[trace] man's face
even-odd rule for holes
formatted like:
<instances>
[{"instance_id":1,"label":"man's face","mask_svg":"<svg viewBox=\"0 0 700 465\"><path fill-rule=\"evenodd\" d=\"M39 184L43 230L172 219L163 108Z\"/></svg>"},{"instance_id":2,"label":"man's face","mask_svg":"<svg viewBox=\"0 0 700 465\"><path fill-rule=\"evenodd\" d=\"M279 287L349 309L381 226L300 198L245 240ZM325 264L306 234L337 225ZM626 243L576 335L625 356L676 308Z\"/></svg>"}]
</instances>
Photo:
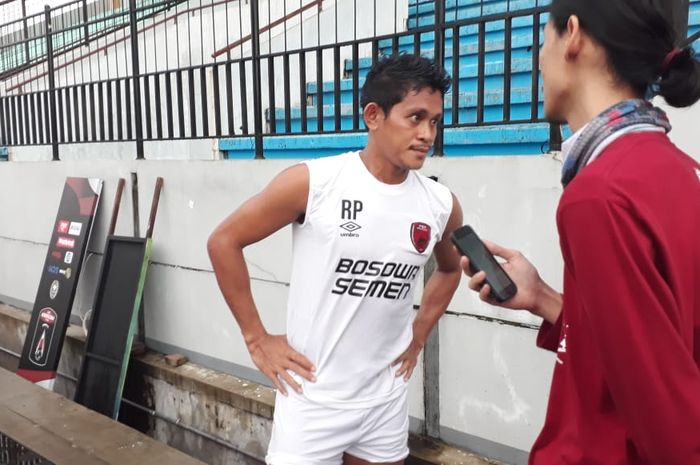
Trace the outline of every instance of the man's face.
<instances>
[{"instance_id":1,"label":"man's face","mask_svg":"<svg viewBox=\"0 0 700 465\"><path fill-rule=\"evenodd\" d=\"M424 162L435 140L438 123L442 117L443 103L443 98L440 92L431 88L424 88L419 91L409 91L402 101L393 106L387 116L380 108L372 136L389 162L400 169L420 169Z\"/></svg>"}]
</instances>

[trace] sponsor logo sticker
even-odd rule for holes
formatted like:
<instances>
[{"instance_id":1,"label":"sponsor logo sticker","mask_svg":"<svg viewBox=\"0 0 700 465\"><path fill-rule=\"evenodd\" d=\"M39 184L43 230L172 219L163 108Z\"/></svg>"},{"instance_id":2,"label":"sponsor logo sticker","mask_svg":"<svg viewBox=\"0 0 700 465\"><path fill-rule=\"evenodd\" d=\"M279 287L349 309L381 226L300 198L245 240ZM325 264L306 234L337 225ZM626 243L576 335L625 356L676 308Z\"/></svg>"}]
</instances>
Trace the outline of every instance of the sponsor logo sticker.
<instances>
[{"instance_id":1,"label":"sponsor logo sticker","mask_svg":"<svg viewBox=\"0 0 700 465\"><path fill-rule=\"evenodd\" d=\"M63 237L59 237L56 243L56 247L61 248L68 248L70 249L74 248L75 244L75 239L71 238Z\"/></svg>"},{"instance_id":2,"label":"sponsor logo sticker","mask_svg":"<svg viewBox=\"0 0 700 465\"><path fill-rule=\"evenodd\" d=\"M73 260L73 252L69 251L66 251L64 259L64 263L69 264L71 264Z\"/></svg>"},{"instance_id":3,"label":"sponsor logo sticker","mask_svg":"<svg viewBox=\"0 0 700 465\"><path fill-rule=\"evenodd\" d=\"M69 227L68 234L74 236L80 236L82 229L82 223L78 222L71 222Z\"/></svg>"},{"instance_id":4,"label":"sponsor logo sticker","mask_svg":"<svg viewBox=\"0 0 700 465\"><path fill-rule=\"evenodd\" d=\"M51 255L54 259L60 260L62 259L62 255L60 251L53 251L52 250Z\"/></svg>"},{"instance_id":5,"label":"sponsor logo sticker","mask_svg":"<svg viewBox=\"0 0 700 465\"><path fill-rule=\"evenodd\" d=\"M58 293L60 286L60 285L58 280L54 280L51 284L49 292L49 296L51 300L55 299Z\"/></svg>"},{"instance_id":6,"label":"sponsor logo sticker","mask_svg":"<svg viewBox=\"0 0 700 465\"><path fill-rule=\"evenodd\" d=\"M29 358L31 362L38 366L44 366L46 365L52 342L57 318L56 312L51 308L48 307L41 310L34 334L31 347L32 347Z\"/></svg>"},{"instance_id":7,"label":"sponsor logo sticker","mask_svg":"<svg viewBox=\"0 0 700 465\"><path fill-rule=\"evenodd\" d=\"M58 222L57 228L57 232L61 234L65 234L67 233L69 229L70 223L69 221L62 220Z\"/></svg>"}]
</instances>

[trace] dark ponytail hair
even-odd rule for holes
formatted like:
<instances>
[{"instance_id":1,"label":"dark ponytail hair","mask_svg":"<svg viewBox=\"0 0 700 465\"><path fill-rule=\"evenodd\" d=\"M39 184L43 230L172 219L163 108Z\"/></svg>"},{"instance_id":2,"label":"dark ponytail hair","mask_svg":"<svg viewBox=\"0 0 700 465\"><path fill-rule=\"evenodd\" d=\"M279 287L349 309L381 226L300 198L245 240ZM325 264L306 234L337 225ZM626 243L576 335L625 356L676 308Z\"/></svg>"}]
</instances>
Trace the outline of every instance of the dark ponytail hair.
<instances>
[{"instance_id":1,"label":"dark ponytail hair","mask_svg":"<svg viewBox=\"0 0 700 465\"><path fill-rule=\"evenodd\" d=\"M689 46L680 51L672 57L668 63L667 69L662 73L661 78L658 84L659 88L659 92L664 98L668 104L674 107L686 107L691 105L700 99L700 61L696 60L694 50Z\"/></svg>"},{"instance_id":2,"label":"dark ponytail hair","mask_svg":"<svg viewBox=\"0 0 700 465\"><path fill-rule=\"evenodd\" d=\"M672 107L687 107L700 100L700 64L695 57L693 49L689 47L676 51L676 34L673 25L669 0L553 0L551 7L551 20L555 28L560 34L565 31L569 17L576 14L583 29L606 50L609 64L615 74L621 81L630 85L639 97L645 96L650 88L655 88Z\"/></svg>"}]
</instances>

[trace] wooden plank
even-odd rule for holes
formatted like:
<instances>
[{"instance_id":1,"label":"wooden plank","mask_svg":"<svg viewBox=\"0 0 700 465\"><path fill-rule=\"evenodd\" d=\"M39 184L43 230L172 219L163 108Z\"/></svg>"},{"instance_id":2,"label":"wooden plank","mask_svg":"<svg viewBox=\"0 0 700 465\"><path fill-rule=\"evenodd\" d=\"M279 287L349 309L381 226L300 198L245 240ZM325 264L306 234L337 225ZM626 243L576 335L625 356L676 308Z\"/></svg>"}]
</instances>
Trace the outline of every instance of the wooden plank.
<instances>
[{"instance_id":1,"label":"wooden plank","mask_svg":"<svg viewBox=\"0 0 700 465\"><path fill-rule=\"evenodd\" d=\"M0 370L0 431L19 443L57 465L164 465L203 465L203 463L143 434L69 400L35 385L4 369Z\"/></svg>"}]
</instances>

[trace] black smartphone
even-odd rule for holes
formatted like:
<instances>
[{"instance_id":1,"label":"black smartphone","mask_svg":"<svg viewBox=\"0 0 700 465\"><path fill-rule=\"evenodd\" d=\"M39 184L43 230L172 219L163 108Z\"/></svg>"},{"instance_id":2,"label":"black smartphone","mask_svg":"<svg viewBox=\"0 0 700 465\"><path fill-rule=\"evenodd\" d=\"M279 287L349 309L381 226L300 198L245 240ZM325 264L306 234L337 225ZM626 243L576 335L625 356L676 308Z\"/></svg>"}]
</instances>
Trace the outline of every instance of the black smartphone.
<instances>
[{"instance_id":1,"label":"black smartphone","mask_svg":"<svg viewBox=\"0 0 700 465\"><path fill-rule=\"evenodd\" d=\"M486 274L486 282L491 286L491 296L496 300L500 302L506 301L515 295L517 291L517 287L494 257L488 250L474 231L470 226L466 225L455 230L451 235L451 239L461 254L469 258L471 268L475 273L483 270Z\"/></svg>"}]
</instances>

